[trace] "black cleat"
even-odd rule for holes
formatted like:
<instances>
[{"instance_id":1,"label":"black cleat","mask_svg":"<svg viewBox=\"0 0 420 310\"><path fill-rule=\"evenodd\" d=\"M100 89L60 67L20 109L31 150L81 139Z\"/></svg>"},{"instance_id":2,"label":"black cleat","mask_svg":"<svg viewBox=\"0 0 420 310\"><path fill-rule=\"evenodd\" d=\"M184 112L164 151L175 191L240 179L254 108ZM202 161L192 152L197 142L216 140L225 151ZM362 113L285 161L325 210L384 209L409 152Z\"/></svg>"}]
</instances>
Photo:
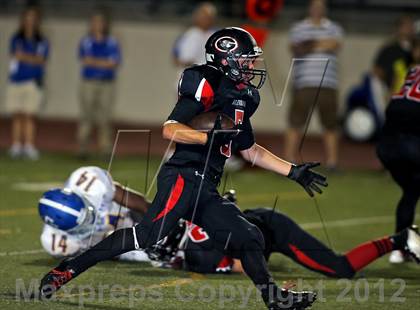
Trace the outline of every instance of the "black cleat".
<instances>
[{"instance_id":1,"label":"black cleat","mask_svg":"<svg viewBox=\"0 0 420 310\"><path fill-rule=\"evenodd\" d=\"M266 303L269 310L278 310L282 309L297 310L301 310L305 309L310 308L315 301L317 296L315 292L306 291L296 292L291 290L281 289L280 296L276 297L275 299L271 300Z\"/></svg>"},{"instance_id":2,"label":"black cleat","mask_svg":"<svg viewBox=\"0 0 420 310\"><path fill-rule=\"evenodd\" d=\"M57 267L53 269L44 276L41 281L39 289L39 295L41 299L50 299L55 292L57 291L65 284L75 277L75 271L68 267L68 260L63 260Z\"/></svg>"}]
</instances>

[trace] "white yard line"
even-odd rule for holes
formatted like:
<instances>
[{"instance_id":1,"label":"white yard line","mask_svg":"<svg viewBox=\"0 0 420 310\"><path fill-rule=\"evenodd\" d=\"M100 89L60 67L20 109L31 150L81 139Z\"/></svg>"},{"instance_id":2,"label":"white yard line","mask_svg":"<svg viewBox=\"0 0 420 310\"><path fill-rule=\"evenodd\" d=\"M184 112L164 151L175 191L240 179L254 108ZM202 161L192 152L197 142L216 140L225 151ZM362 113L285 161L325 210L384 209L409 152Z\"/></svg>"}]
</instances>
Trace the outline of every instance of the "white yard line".
<instances>
[{"instance_id":1,"label":"white yard line","mask_svg":"<svg viewBox=\"0 0 420 310\"><path fill-rule=\"evenodd\" d=\"M36 192L40 192L48 190L52 188L56 188L61 187L63 186L62 182L17 182L12 185L12 189L14 190L21 191Z\"/></svg>"},{"instance_id":2,"label":"white yard line","mask_svg":"<svg viewBox=\"0 0 420 310\"><path fill-rule=\"evenodd\" d=\"M366 217L354 218L343 220L325 222L325 226L330 227L345 227L365 225L374 224L381 224L394 223L395 219L395 216L376 216L372 217ZM298 224L304 229L312 230L310 229L322 229L322 222L314 222L310 223ZM416 214L416 219L420 219L420 214Z\"/></svg>"},{"instance_id":3,"label":"white yard line","mask_svg":"<svg viewBox=\"0 0 420 310\"><path fill-rule=\"evenodd\" d=\"M395 216L378 216L374 217L353 218L349 219L339 220L325 222L326 227L343 227L358 226L363 225L376 224L393 223L395 220ZM301 228L309 230L314 229L322 229L322 222L314 222L312 223L308 223L300 224ZM416 214L416 219L420 218L420 214Z\"/></svg>"},{"instance_id":4,"label":"white yard line","mask_svg":"<svg viewBox=\"0 0 420 310\"><path fill-rule=\"evenodd\" d=\"M344 227L374 224L391 223L395 221L395 216L378 216L376 217L372 217L354 218L342 220L328 221L324 223L328 227ZM322 222L313 222L311 223L306 223L300 224L301 228L309 230L316 229L322 229Z\"/></svg>"},{"instance_id":5,"label":"white yard line","mask_svg":"<svg viewBox=\"0 0 420 310\"><path fill-rule=\"evenodd\" d=\"M18 251L6 252L0 252L0 257L9 256L19 256L23 255L38 254L43 253L46 251L42 249L37 249L35 250Z\"/></svg>"}]
</instances>

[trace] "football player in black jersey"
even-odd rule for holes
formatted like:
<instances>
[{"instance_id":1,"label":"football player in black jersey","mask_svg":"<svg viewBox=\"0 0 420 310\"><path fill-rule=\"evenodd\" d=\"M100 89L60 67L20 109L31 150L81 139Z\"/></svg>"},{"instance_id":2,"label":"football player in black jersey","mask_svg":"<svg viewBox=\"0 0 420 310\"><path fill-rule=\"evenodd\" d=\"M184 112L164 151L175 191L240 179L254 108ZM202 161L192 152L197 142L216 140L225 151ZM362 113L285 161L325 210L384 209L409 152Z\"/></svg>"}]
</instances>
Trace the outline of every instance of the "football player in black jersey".
<instances>
[{"instance_id":1,"label":"football player in black jersey","mask_svg":"<svg viewBox=\"0 0 420 310\"><path fill-rule=\"evenodd\" d=\"M377 154L384 166L391 174L396 183L402 188L402 196L397 206L396 215L396 232L399 232L414 224L416 206L420 196L420 37L414 41L413 48L413 57L415 64L409 71L406 77L405 82L399 93L393 95L391 101L386 110L386 118L382 133L377 146ZM390 259L390 263L403 263L406 259L402 253L397 251L391 254Z\"/></svg>"},{"instance_id":2,"label":"football player in black jersey","mask_svg":"<svg viewBox=\"0 0 420 310\"><path fill-rule=\"evenodd\" d=\"M257 109L260 99L258 90L265 80L265 70L254 69L254 62L263 52L249 33L239 28L225 28L214 33L205 44L207 64L189 68L184 71L179 83L179 98L171 114L163 126L163 137L177 143L175 153L159 172L157 183L158 190L150 208L140 223L131 229L123 229L117 231L84 253L70 260L63 262L51 271L42 279L40 289L41 296L48 298L63 285L97 263L134 249L151 247L166 236L182 217L204 228L214 241L215 247L233 257L240 259L246 273L260 290L263 299L269 309L304 309L311 305L316 296L313 292L302 292L298 293L278 288L268 270L264 256L264 239L259 229L245 219L241 211L234 205L225 201L216 190L223 171L224 162L234 150L238 150L245 159L263 168L287 177L299 183L312 197L315 191L321 193L320 186L327 186L326 178L311 170L318 163L309 163L294 165L279 158L255 142L250 119ZM220 116L216 118L213 129L208 132L194 130L188 124L194 117L206 111L218 111L234 120L236 126L228 130L222 129ZM251 84L259 79L257 85Z\"/></svg>"}]
</instances>

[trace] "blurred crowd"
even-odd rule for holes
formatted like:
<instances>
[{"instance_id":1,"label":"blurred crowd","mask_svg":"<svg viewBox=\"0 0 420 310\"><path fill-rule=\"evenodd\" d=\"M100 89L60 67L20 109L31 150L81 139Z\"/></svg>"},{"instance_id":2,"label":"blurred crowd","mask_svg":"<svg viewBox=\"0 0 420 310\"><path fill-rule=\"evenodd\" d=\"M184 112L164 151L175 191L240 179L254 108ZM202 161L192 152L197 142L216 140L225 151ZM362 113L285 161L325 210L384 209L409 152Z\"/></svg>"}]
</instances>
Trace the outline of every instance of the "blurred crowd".
<instances>
[{"instance_id":1,"label":"blurred crowd","mask_svg":"<svg viewBox=\"0 0 420 310\"><path fill-rule=\"evenodd\" d=\"M285 159L298 162L299 142L307 129L308 115L312 115L313 109L318 110L322 127L322 136L326 166L331 169L336 169L339 159L340 120L338 98L340 83L338 76L338 57L345 35L342 27L336 22L328 18L326 0L311 0L308 5L306 17L292 25L289 31L290 50L293 61L292 98L288 118L289 127L285 135L284 151ZM99 152L104 155L111 153L113 136L112 121L117 74L124 53L118 41L112 34L112 26L109 12L104 9L96 9L91 15L85 36L81 38L77 51L80 64L79 110L80 112L77 135L79 158L88 158L93 130L97 126ZM41 13L38 7L29 6L22 12L18 28L9 41L10 62L9 79L5 99L7 111L11 117L12 135L9 153L12 158L28 158L34 160L39 159L39 152L35 144L36 126L36 117L43 100L44 74L50 52L50 45L41 28ZM416 36L415 22L413 18L407 15L399 18L396 23L395 32L378 52L369 74L371 78L381 84L384 106L392 93L399 91L409 66L420 62L420 44L414 44ZM188 66L205 62L204 45L207 39L217 28L217 9L211 2L199 3L192 15L191 26L177 38L173 45L172 54L174 65L181 71ZM267 23L258 19L245 26L256 38L259 44L265 44Z\"/></svg>"}]
</instances>

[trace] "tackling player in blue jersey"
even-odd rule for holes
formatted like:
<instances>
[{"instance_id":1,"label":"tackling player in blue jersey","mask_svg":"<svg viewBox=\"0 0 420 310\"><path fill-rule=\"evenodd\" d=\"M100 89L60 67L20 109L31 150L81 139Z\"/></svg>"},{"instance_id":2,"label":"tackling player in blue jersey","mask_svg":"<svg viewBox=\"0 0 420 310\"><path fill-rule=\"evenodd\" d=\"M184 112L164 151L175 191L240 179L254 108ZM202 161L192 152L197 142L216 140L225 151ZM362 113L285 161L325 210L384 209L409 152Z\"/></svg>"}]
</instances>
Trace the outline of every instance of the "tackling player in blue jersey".
<instances>
[{"instance_id":1,"label":"tackling player in blue jersey","mask_svg":"<svg viewBox=\"0 0 420 310\"><path fill-rule=\"evenodd\" d=\"M66 181L62 189L52 189L44 193L39 202L39 213L44 225L40 239L43 247L47 253L55 257L69 257L79 254L100 241L116 229L128 227L132 227L146 211L149 204L142 195L122 186L114 181L108 172L98 167L90 166L79 168L72 173ZM144 251L131 251L121 255L118 259L133 261L150 261Z\"/></svg>"}]
</instances>

